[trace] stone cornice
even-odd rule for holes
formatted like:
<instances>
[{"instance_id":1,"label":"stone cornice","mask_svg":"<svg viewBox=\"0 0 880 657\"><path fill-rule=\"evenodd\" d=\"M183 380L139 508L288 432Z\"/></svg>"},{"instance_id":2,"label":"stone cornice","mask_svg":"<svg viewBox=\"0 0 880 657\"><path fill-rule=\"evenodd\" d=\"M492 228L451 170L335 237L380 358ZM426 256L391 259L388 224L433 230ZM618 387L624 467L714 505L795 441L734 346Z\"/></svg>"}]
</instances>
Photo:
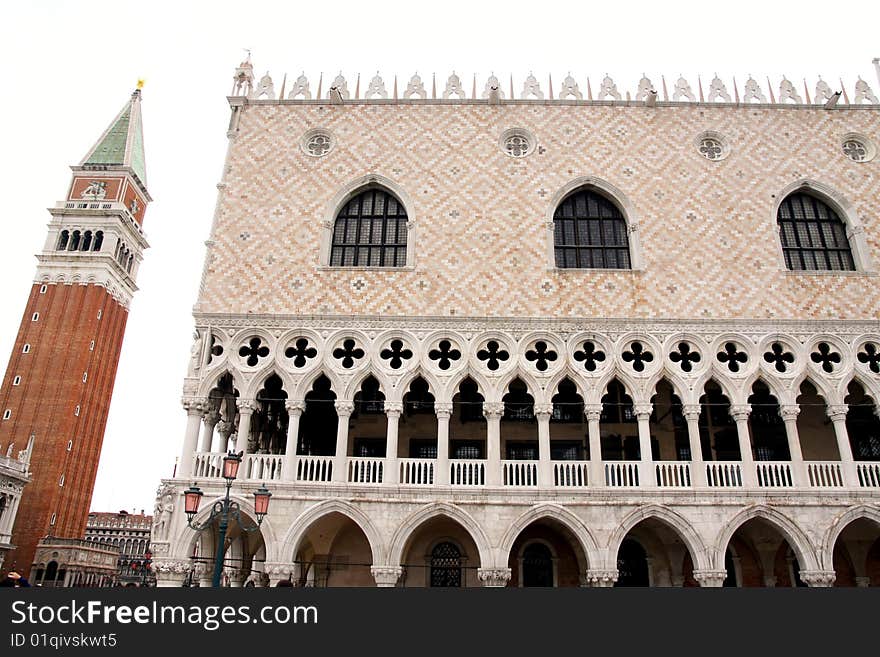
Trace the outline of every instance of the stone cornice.
<instances>
[{"instance_id":1,"label":"stone cornice","mask_svg":"<svg viewBox=\"0 0 880 657\"><path fill-rule=\"evenodd\" d=\"M642 318L547 318L525 317L467 317L415 316L385 317L366 315L357 317L337 315L294 315L259 313L243 314L205 313L196 311L193 316L198 327L250 328L256 326L281 329L304 328L350 329L354 321L360 330L384 330L396 328L425 331L451 329L466 331L501 329L524 331L551 330L558 333L573 333L593 330L608 333L648 332L668 334L694 332L701 334L719 334L734 331L746 334L763 335L782 332L786 333L811 335L816 333L857 334L868 332L880 332L880 321L868 319L860 320L798 320L743 318L730 319Z\"/></svg>"}]
</instances>

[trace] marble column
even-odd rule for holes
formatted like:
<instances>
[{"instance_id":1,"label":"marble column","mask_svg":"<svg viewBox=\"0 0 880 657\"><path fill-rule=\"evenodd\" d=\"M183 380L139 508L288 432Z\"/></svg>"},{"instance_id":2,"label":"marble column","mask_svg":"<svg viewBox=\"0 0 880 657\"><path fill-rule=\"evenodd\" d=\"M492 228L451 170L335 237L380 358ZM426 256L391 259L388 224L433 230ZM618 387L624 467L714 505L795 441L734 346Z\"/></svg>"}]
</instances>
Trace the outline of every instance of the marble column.
<instances>
[{"instance_id":1,"label":"marble column","mask_svg":"<svg viewBox=\"0 0 880 657\"><path fill-rule=\"evenodd\" d=\"M846 419L848 412L848 405L844 404L829 405L825 411L833 424L840 459L844 486L851 488L859 488L858 474L852 453L851 445L846 424Z\"/></svg>"},{"instance_id":2,"label":"marble column","mask_svg":"<svg viewBox=\"0 0 880 657\"><path fill-rule=\"evenodd\" d=\"M282 469L282 480L291 482L296 480L296 453L300 422L301 417L305 409L305 402L300 400L286 401L285 406L289 417L286 439L284 459Z\"/></svg>"},{"instance_id":3,"label":"marble column","mask_svg":"<svg viewBox=\"0 0 880 657\"><path fill-rule=\"evenodd\" d=\"M602 409L602 403L597 404L585 404L584 410L588 425L588 437L590 456L590 477L589 486L593 488L599 488L605 486L604 468L602 459L600 425L600 420Z\"/></svg>"},{"instance_id":4,"label":"marble column","mask_svg":"<svg viewBox=\"0 0 880 657\"><path fill-rule=\"evenodd\" d=\"M450 473L449 450L449 425L453 408L451 402L439 403L435 403L435 412L437 419L437 455L434 480L436 485L446 485L450 483L449 475Z\"/></svg>"},{"instance_id":5,"label":"marble column","mask_svg":"<svg viewBox=\"0 0 880 657\"><path fill-rule=\"evenodd\" d=\"M349 419L354 410L354 404L350 401L336 401L335 406L338 418L335 454L332 481L343 482L347 481L347 462Z\"/></svg>"},{"instance_id":6,"label":"marble column","mask_svg":"<svg viewBox=\"0 0 880 657\"><path fill-rule=\"evenodd\" d=\"M538 452L539 456L538 473L538 482L541 487L546 488L554 488L554 480L553 465L551 455L550 426L550 420L553 410L553 404L536 404L534 407L534 412L538 425Z\"/></svg>"},{"instance_id":7,"label":"marble column","mask_svg":"<svg viewBox=\"0 0 880 657\"><path fill-rule=\"evenodd\" d=\"M387 420L386 443L386 454L383 478L383 483L395 485L399 482L398 449L399 435L399 421L403 408L401 402L386 402L384 406Z\"/></svg>"},{"instance_id":8,"label":"marble column","mask_svg":"<svg viewBox=\"0 0 880 657\"><path fill-rule=\"evenodd\" d=\"M751 406L747 404L730 405L730 415L734 420L736 424L741 456L743 486L747 488L755 488L757 485L757 480L752 450L748 421L751 410Z\"/></svg>"},{"instance_id":9,"label":"marble column","mask_svg":"<svg viewBox=\"0 0 880 657\"><path fill-rule=\"evenodd\" d=\"M702 445L700 436L699 419L701 412L701 408L700 404L684 404L682 410L687 424L689 444L691 455L691 482L693 487L703 487L707 485L706 471L702 453Z\"/></svg>"},{"instance_id":10,"label":"marble column","mask_svg":"<svg viewBox=\"0 0 880 657\"><path fill-rule=\"evenodd\" d=\"M634 410L638 423L638 431L640 451L640 471L639 483L640 487L653 487L657 485L651 446L650 423L650 418L652 410L652 404L648 403L634 404Z\"/></svg>"},{"instance_id":11,"label":"marble column","mask_svg":"<svg viewBox=\"0 0 880 657\"><path fill-rule=\"evenodd\" d=\"M220 418L220 416L218 412L212 410L205 413L203 417L202 433L199 451L204 452L211 452L212 448L213 436L215 427Z\"/></svg>"},{"instance_id":12,"label":"marble column","mask_svg":"<svg viewBox=\"0 0 880 657\"><path fill-rule=\"evenodd\" d=\"M500 422L504 409L504 404L500 402L488 402L483 404L483 413L487 421L487 464L486 483L490 486L502 486L502 472L500 442Z\"/></svg>"},{"instance_id":13,"label":"marble column","mask_svg":"<svg viewBox=\"0 0 880 657\"><path fill-rule=\"evenodd\" d=\"M807 478L806 468L803 457L797 426L797 418L800 412L800 407L796 404L780 405L779 413L783 420L785 426L786 434L790 455L790 463L792 475L792 482L795 488L806 488L809 486Z\"/></svg>"},{"instance_id":14,"label":"marble column","mask_svg":"<svg viewBox=\"0 0 880 657\"><path fill-rule=\"evenodd\" d=\"M177 476L183 478L189 477L192 473L193 463L199 431L203 414L205 410L204 404L202 400L192 399L184 399L183 406L187 413L187 422L184 439Z\"/></svg>"}]
</instances>

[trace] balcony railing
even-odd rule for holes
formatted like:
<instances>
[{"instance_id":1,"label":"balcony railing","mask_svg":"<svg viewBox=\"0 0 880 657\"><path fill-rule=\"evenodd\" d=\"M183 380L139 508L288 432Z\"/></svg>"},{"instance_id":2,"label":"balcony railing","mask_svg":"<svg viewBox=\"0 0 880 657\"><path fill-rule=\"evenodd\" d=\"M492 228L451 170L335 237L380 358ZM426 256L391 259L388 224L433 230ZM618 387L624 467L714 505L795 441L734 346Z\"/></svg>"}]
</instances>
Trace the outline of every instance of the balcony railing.
<instances>
[{"instance_id":1,"label":"balcony railing","mask_svg":"<svg viewBox=\"0 0 880 657\"><path fill-rule=\"evenodd\" d=\"M518 487L525 486L530 487L538 485L538 461L510 460L502 460L501 462L503 477L503 485Z\"/></svg>"},{"instance_id":2,"label":"balcony railing","mask_svg":"<svg viewBox=\"0 0 880 657\"><path fill-rule=\"evenodd\" d=\"M553 461L554 479L554 486L565 488L583 488L589 486L589 478L588 474L590 465L590 461Z\"/></svg>"},{"instance_id":3,"label":"balcony railing","mask_svg":"<svg viewBox=\"0 0 880 657\"><path fill-rule=\"evenodd\" d=\"M511 488L568 489L608 488L625 489L636 488L681 489L705 488L780 490L874 489L880 494L880 461L858 461L848 466L840 461L757 461L746 466L738 461L693 462L689 461L583 461L553 460L544 468L540 460L500 460L494 464L485 459L449 459L443 467L435 458L347 457L339 464L334 456L294 456L291 462L289 475L284 473L285 457L279 454L249 454L244 458L239 475L242 480L318 484L334 482L341 484L429 487L437 485L468 488L492 485ZM200 452L193 455L192 474L193 478L216 479L222 478L223 452Z\"/></svg>"},{"instance_id":4,"label":"balcony railing","mask_svg":"<svg viewBox=\"0 0 880 657\"><path fill-rule=\"evenodd\" d=\"M809 485L814 488L819 488L844 487L843 475L840 462L806 462L806 466Z\"/></svg>"},{"instance_id":5,"label":"balcony railing","mask_svg":"<svg viewBox=\"0 0 880 657\"><path fill-rule=\"evenodd\" d=\"M408 485L426 486L433 485L435 481L435 471L436 463L435 459L411 459L405 458L399 460L399 480L401 484Z\"/></svg>"},{"instance_id":6,"label":"balcony railing","mask_svg":"<svg viewBox=\"0 0 880 657\"><path fill-rule=\"evenodd\" d=\"M766 488L793 488L793 480L790 462L776 462L766 461L756 463L757 481L759 487Z\"/></svg>"},{"instance_id":7,"label":"balcony railing","mask_svg":"<svg viewBox=\"0 0 880 657\"><path fill-rule=\"evenodd\" d=\"M486 460L472 460L456 459L450 461L450 483L454 486L463 486L467 487L482 486L486 483Z\"/></svg>"}]
</instances>

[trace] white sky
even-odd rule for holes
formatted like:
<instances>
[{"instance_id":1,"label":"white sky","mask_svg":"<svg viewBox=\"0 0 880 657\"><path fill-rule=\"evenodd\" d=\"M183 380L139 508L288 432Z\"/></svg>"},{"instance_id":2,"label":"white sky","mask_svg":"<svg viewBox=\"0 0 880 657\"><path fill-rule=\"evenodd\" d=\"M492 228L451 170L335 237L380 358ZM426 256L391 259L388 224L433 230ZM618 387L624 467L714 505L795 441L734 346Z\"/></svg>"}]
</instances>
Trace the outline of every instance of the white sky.
<instances>
[{"instance_id":1,"label":"white sky","mask_svg":"<svg viewBox=\"0 0 880 657\"><path fill-rule=\"evenodd\" d=\"M342 68L352 92L357 71L362 74L362 92L378 68L390 92L394 73L400 75L400 90L417 70L430 90L430 73L437 72L439 91L454 68L468 93L476 72L479 93L490 71L496 72L506 93L511 72L518 95L524 77L533 70L547 92L547 73L553 74L555 91L569 70L585 92L588 75L596 92L606 71L615 79L621 92L634 92L643 71L659 86L662 73L671 88L680 73L696 88L696 74L702 74L705 90L716 71L730 85L735 74L741 91L750 72L764 85L768 74L777 88L784 73L802 89L805 76L812 94L818 74L835 87L842 76L850 94L858 74L879 90L871 59L880 55L880 2L805 2L563 2L556 0L493 2L350 2L194 2L52 1L5 2L0 10L0 46L4 63L0 88L0 192L4 250L0 265L0 360L4 369L16 334L50 216L45 209L64 197L70 177L69 166L78 162L123 105L140 77L146 78L143 105L148 184L153 199L144 226L152 248L146 252L124 342L92 506L93 510L152 509L159 478L169 476L180 451L185 421L180 399L193 328L192 315L225 152L231 77L246 48L252 48L257 79L269 70L279 91L284 72L291 82L303 69L316 90L319 71L329 80Z\"/></svg>"}]
</instances>

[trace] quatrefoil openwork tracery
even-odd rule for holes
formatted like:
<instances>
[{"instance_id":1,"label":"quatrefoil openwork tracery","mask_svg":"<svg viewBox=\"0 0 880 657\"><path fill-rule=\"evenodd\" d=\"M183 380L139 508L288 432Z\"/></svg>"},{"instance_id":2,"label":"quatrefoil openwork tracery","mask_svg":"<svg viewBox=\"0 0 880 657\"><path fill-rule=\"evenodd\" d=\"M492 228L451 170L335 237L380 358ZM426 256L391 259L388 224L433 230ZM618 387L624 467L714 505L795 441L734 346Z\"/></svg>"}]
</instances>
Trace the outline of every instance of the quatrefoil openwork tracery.
<instances>
[{"instance_id":1,"label":"quatrefoil openwork tracery","mask_svg":"<svg viewBox=\"0 0 880 657\"><path fill-rule=\"evenodd\" d=\"M653 354L644 347L641 342L635 341L630 345L630 349L622 353L622 357L625 362L631 362L633 369L637 372L642 372L645 368L645 363L652 362L654 358Z\"/></svg>"},{"instance_id":2,"label":"quatrefoil openwork tracery","mask_svg":"<svg viewBox=\"0 0 880 657\"><path fill-rule=\"evenodd\" d=\"M819 364L824 372L831 373L834 371L835 364L839 364L842 359L839 353L832 351L831 346L826 342L820 342L817 346L817 350L810 354L810 358L814 363Z\"/></svg>"},{"instance_id":3,"label":"quatrefoil openwork tracery","mask_svg":"<svg viewBox=\"0 0 880 657\"><path fill-rule=\"evenodd\" d=\"M677 350L670 353L670 360L675 363L678 363L684 372L691 372L694 364L701 362L701 355L696 351L692 350L690 345L686 342L680 342L677 346Z\"/></svg>"},{"instance_id":4,"label":"quatrefoil openwork tracery","mask_svg":"<svg viewBox=\"0 0 880 657\"><path fill-rule=\"evenodd\" d=\"M525 356L528 361L535 363L536 369L542 372L547 370L550 363L557 360L557 353L548 347L547 343L543 341L537 341L532 349L526 351Z\"/></svg>"},{"instance_id":5,"label":"quatrefoil openwork tracery","mask_svg":"<svg viewBox=\"0 0 880 657\"><path fill-rule=\"evenodd\" d=\"M597 364L605 361L606 357L605 353L597 347L595 343L591 341L585 341L581 350L575 351L573 355L575 360L583 363L586 370L591 372L597 370Z\"/></svg>"},{"instance_id":6,"label":"quatrefoil openwork tracery","mask_svg":"<svg viewBox=\"0 0 880 657\"><path fill-rule=\"evenodd\" d=\"M301 368L306 365L307 361L317 356L317 349L313 347L309 346L309 342L307 338L301 337L296 340L295 344L288 347L285 351L285 356L293 361L294 367Z\"/></svg>"},{"instance_id":7,"label":"quatrefoil openwork tracery","mask_svg":"<svg viewBox=\"0 0 880 657\"><path fill-rule=\"evenodd\" d=\"M239 350L239 356L246 359L246 364L251 367L256 366L261 358L265 358L269 355L270 351L268 347L262 344L261 338L255 336L249 340L248 344L242 346Z\"/></svg>"},{"instance_id":8,"label":"quatrefoil openwork tracery","mask_svg":"<svg viewBox=\"0 0 880 657\"><path fill-rule=\"evenodd\" d=\"M387 360L392 369L401 369L404 360L412 359L413 353L410 349L404 347L403 340L395 339L390 342L390 348L385 348L380 352L380 356L383 360Z\"/></svg>"},{"instance_id":9,"label":"quatrefoil openwork tracery","mask_svg":"<svg viewBox=\"0 0 880 657\"><path fill-rule=\"evenodd\" d=\"M509 353L505 350L500 348L499 342L493 340L489 340L485 349L480 349L477 353L478 360L485 361L488 369L492 371L499 369L501 362L509 360Z\"/></svg>"},{"instance_id":10,"label":"quatrefoil openwork tracery","mask_svg":"<svg viewBox=\"0 0 880 657\"><path fill-rule=\"evenodd\" d=\"M354 339L349 338L344 340L342 347L337 347L332 353L333 357L341 361L342 366L347 369L353 368L355 361L364 357L365 353L363 349L357 347Z\"/></svg>"},{"instance_id":11,"label":"quatrefoil openwork tracery","mask_svg":"<svg viewBox=\"0 0 880 657\"><path fill-rule=\"evenodd\" d=\"M452 365L452 361L458 361L461 357L461 352L457 349L453 348L451 341L443 339L439 343L437 349L431 349L428 354L430 360L437 361L438 367L442 370L448 370Z\"/></svg>"},{"instance_id":12,"label":"quatrefoil openwork tracery","mask_svg":"<svg viewBox=\"0 0 880 657\"><path fill-rule=\"evenodd\" d=\"M763 356L765 361L770 364L773 364L776 370L783 373L787 371L787 366L795 361L794 353L786 351L784 345L778 342L774 342L771 346L769 351L765 352Z\"/></svg>"}]
</instances>

